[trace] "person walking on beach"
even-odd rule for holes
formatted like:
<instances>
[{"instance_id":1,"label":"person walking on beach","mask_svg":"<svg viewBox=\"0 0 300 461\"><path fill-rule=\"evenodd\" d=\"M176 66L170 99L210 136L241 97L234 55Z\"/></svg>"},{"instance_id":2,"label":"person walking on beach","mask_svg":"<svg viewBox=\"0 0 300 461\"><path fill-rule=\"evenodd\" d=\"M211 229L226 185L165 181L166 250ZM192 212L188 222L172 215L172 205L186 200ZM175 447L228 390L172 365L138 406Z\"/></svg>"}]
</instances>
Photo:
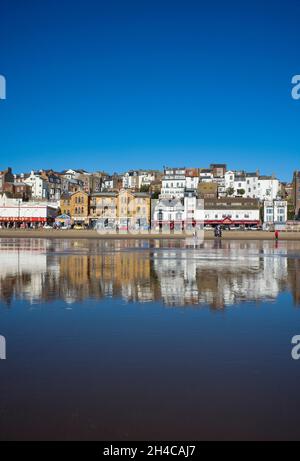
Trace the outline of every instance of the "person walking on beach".
<instances>
[{"instance_id":1,"label":"person walking on beach","mask_svg":"<svg viewBox=\"0 0 300 461\"><path fill-rule=\"evenodd\" d=\"M275 240L278 241L279 239L279 232L277 229L275 232Z\"/></svg>"}]
</instances>

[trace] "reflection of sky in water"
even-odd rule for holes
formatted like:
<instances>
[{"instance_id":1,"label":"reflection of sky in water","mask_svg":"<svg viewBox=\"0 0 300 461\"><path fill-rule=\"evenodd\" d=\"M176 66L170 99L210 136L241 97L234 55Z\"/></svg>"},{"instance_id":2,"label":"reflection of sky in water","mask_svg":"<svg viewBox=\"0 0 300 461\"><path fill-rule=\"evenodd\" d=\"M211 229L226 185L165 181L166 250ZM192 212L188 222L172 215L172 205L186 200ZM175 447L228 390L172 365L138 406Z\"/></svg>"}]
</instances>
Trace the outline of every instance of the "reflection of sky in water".
<instances>
[{"instance_id":1,"label":"reflection of sky in water","mask_svg":"<svg viewBox=\"0 0 300 461\"><path fill-rule=\"evenodd\" d=\"M184 241L110 240L88 241L23 239L23 240L3 239L0 243L0 296L3 303L10 304L15 299L24 299L32 303L42 303L57 300L61 300L70 305L77 301L92 299L103 300L108 297L120 298L127 302L145 303L154 301L161 302L167 306L187 306L208 305L216 309L246 301L264 301L275 300L282 291L290 291L296 304L300 303L299 284L298 280L300 247L299 242L242 242L221 242L207 241L198 248L187 247Z\"/></svg>"}]
</instances>

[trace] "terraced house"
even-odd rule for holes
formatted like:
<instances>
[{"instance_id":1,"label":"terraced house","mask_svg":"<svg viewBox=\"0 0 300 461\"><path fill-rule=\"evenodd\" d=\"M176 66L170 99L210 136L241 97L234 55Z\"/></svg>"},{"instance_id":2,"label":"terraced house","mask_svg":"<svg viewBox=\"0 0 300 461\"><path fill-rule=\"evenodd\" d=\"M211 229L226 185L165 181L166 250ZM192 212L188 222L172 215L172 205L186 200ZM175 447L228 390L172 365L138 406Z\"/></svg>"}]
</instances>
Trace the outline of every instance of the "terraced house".
<instances>
[{"instance_id":1,"label":"terraced house","mask_svg":"<svg viewBox=\"0 0 300 461\"><path fill-rule=\"evenodd\" d=\"M126 230L130 228L138 230L147 230L150 225L151 213L151 199L149 193L134 192L127 190L122 189L118 195L117 202L118 223L120 230Z\"/></svg>"},{"instance_id":2,"label":"terraced house","mask_svg":"<svg viewBox=\"0 0 300 461\"><path fill-rule=\"evenodd\" d=\"M71 216L71 223L74 225L78 224L84 226L103 228L114 230L126 230L131 228L137 230L147 230L150 224L151 206L150 194L144 193L134 192L127 190L122 190L119 192L106 192L91 194L81 191L71 194L63 194L60 201L60 205L61 213Z\"/></svg>"}]
</instances>

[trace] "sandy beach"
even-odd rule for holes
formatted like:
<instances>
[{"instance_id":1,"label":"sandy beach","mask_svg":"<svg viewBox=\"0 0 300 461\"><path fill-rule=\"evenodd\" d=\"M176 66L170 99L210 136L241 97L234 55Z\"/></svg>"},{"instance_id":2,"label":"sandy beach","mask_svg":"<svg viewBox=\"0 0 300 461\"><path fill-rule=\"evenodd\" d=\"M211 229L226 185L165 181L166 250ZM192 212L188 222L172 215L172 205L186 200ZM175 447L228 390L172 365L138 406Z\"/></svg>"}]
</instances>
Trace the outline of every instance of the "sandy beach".
<instances>
[{"instance_id":1,"label":"sandy beach","mask_svg":"<svg viewBox=\"0 0 300 461\"><path fill-rule=\"evenodd\" d=\"M149 233L141 234L122 233L116 234L100 234L92 230L39 230L2 229L0 232L0 238L30 238L53 239L184 239L192 236L184 234L147 234ZM223 234L222 239L227 240L274 240L274 232L258 231L224 231ZM280 235L279 240L300 241L300 232L281 232ZM213 231L205 231L205 239L215 239Z\"/></svg>"}]
</instances>

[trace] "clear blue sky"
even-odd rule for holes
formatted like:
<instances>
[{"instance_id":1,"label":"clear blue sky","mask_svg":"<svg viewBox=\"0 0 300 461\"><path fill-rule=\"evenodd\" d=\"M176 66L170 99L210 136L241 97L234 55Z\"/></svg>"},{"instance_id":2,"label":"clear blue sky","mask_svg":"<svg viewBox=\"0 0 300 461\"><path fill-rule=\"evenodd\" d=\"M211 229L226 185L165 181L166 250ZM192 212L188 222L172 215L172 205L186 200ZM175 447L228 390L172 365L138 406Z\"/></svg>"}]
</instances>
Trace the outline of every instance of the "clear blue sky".
<instances>
[{"instance_id":1,"label":"clear blue sky","mask_svg":"<svg viewBox=\"0 0 300 461\"><path fill-rule=\"evenodd\" d=\"M17 171L52 167L58 170L69 167L96 170L120 171L131 168L160 168L165 164L171 165L204 167L212 162L227 162L231 168L259 169L264 173L276 173L282 180L290 180L293 169L300 168L300 102L291 99L291 77L300 73L300 0L251 1L151 0L70 1L66 0L1 0L0 57L0 73L7 77L7 101L0 101L0 170L9 164Z\"/></svg>"}]
</instances>

